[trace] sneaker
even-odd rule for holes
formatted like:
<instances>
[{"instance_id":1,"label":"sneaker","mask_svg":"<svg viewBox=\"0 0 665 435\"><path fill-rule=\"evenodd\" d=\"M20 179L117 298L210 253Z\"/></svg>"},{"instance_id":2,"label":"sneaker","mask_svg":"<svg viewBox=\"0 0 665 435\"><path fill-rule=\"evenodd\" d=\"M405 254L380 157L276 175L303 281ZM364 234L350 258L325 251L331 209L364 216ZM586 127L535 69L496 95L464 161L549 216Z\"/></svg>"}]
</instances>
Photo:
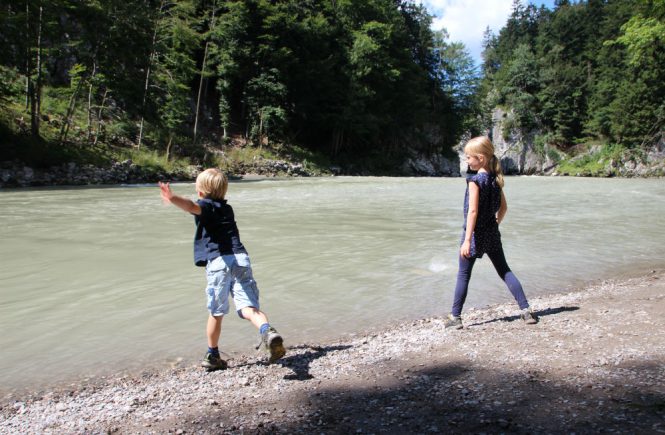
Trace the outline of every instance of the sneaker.
<instances>
[{"instance_id":1,"label":"sneaker","mask_svg":"<svg viewBox=\"0 0 665 435\"><path fill-rule=\"evenodd\" d=\"M209 370L207 371L222 370L227 369L228 366L226 361L222 359L219 355L216 356L209 352L207 352L202 361L201 366Z\"/></svg>"},{"instance_id":2,"label":"sneaker","mask_svg":"<svg viewBox=\"0 0 665 435\"><path fill-rule=\"evenodd\" d=\"M523 321L527 324L534 324L538 323L538 319L535 315L530 308L525 308L527 309L522 310L520 316Z\"/></svg>"},{"instance_id":3,"label":"sneaker","mask_svg":"<svg viewBox=\"0 0 665 435\"><path fill-rule=\"evenodd\" d=\"M463 327L462 320L460 316L455 316L451 314L449 314L444 322L444 328L446 329L450 328L457 329L462 329Z\"/></svg>"},{"instance_id":4,"label":"sneaker","mask_svg":"<svg viewBox=\"0 0 665 435\"><path fill-rule=\"evenodd\" d=\"M283 343L283 339L279 333L272 327L270 327L261 335L261 341L257 347L257 349L263 344L265 347L265 349L270 352L269 363L273 363L283 357L286 353Z\"/></svg>"}]
</instances>

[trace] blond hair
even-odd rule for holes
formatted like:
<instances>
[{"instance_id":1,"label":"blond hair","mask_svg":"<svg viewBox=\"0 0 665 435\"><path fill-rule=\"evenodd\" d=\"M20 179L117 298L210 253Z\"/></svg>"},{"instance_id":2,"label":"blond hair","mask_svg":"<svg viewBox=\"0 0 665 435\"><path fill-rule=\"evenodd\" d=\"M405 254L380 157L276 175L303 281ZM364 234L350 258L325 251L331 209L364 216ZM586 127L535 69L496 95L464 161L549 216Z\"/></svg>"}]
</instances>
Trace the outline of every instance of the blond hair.
<instances>
[{"instance_id":1,"label":"blond hair","mask_svg":"<svg viewBox=\"0 0 665 435\"><path fill-rule=\"evenodd\" d=\"M473 155L477 156L480 155L484 156L488 163L490 170L496 177L496 181L500 188L503 188L504 184L504 180L503 171L499 160L494 153L494 147L490 139L486 136L479 136L471 139L467 142L464 148L464 152L469 155Z\"/></svg>"},{"instance_id":2,"label":"blond hair","mask_svg":"<svg viewBox=\"0 0 665 435\"><path fill-rule=\"evenodd\" d=\"M196 190L208 198L220 200L224 199L228 188L228 180L226 175L221 171L215 168L210 168L203 171L197 176L196 183Z\"/></svg>"}]
</instances>

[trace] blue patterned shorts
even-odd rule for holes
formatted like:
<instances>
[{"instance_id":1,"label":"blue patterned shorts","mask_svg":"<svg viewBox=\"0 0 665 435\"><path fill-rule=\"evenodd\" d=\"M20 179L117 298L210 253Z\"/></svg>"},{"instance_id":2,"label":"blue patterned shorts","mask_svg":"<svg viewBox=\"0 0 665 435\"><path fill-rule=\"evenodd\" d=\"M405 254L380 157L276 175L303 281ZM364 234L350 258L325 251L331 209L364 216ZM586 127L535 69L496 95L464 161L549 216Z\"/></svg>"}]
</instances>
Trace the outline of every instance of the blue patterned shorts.
<instances>
[{"instance_id":1,"label":"blue patterned shorts","mask_svg":"<svg viewBox=\"0 0 665 435\"><path fill-rule=\"evenodd\" d=\"M211 315L218 316L229 314L229 296L233 299L236 311L240 313L243 308L252 307L259 309L259 291L253 276L249 256L244 253L229 255L224 255L209 261L206 266L207 284L206 292L207 296L207 307Z\"/></svg>"}]
</instances>

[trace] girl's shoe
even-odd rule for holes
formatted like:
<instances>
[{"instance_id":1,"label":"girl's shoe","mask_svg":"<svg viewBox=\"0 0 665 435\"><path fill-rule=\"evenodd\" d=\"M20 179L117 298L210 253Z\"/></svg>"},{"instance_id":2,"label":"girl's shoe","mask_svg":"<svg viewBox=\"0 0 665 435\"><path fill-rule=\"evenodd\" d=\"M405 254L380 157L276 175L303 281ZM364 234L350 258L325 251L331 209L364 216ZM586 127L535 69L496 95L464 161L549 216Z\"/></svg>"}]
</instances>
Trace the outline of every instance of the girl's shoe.
<instances>
[{"instance_id":1,"label":"girl's shoe","mask_svg":"<svg viewBox=\"0 0 665 435\"><path fill-rule=\"evenodd\" d=\"M455 316L451 314L449 314L444 322L444 328L446 329L450 328L457 329L462 329L463 327L462 321L460 316Z\"/></svg>"},{"instance_id":2,"label":"girl's shoe","mask_svg":"<svg viewBox=\"0 0 665 435\"><path fill-rule=\"evenodd\" d=\"M527 324L534 324L538 323L538 319L535 315L530 308L525 308L527 309L522 310L520 316L521 319Z\"/></svg>"}]
</instances>

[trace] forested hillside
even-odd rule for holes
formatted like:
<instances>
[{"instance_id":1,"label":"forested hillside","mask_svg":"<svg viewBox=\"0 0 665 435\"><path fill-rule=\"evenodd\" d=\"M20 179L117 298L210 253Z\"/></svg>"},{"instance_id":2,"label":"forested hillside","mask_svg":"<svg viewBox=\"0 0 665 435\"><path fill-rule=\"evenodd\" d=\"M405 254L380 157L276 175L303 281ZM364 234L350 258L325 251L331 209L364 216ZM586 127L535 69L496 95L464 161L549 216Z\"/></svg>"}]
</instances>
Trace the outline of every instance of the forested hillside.
<instances>
[{"instance_id":1,"label":"forested hillside","mask_svg":"<svg viewBox=\"0 0 665 435\"><path fill-rule=\"evenodd\" d=\"M203 164L228 165L237 162L286 157L320 167L339 166L395 174L406 155L453 155L451 149L466 135L490 132L492 114L498 107L505 115L502 124L504 138L529 137L537 151L564 163L569 153L602 148L605 157L647 149L661 140L665 123L665 0L620 0L558 1L552 11L515 0L509 22L497 33L485 32L483 62L478 69L462 43L450 41L445 31L431 30L432 17L417 1L395 0L0 0L0 161L15 160L42 167L70 162L108 165L127 158L149 165Z\"/></svg>"},{"instance_id":2,"label":"forested hillside","mask_svg":"<svg viewBox=\"0 0 665 435\"><path fill-rule=\"evenodd\" d=\"M209 147L221 149L227 146L267 147L294 146L331 158L396 154L404 144L438 153L454 144L471 112L475 78L472 61L461 45L448 42L445 33L430 31L431 17L424 8L409 1L381 0L230 0L30 0L1 2L2 98L14 111L3 120L5 137L18 126L20 134L44 138L52 147L75 143L85 147L103 144L160 150L168 156L179 155L201 160Z\"/></svg>"},{"instance_id":3,"label":"forested hillside","mask_svg":"<svg viewBox=\"0 0 665 435\"><path fill-rule=\"evenodd\" d=\"M650 146L662 136L665 123L665 0L592 0L575 2L558 0L554 11L514 2L512 14L504 28L496 35L486 31L484 43L484 61L482 66L485 115L495 106L505 106L511 113L506 127L540 131L541 141L566 149L580 142L594 140L632 148Z\"/></svg>"}]
</instances>

